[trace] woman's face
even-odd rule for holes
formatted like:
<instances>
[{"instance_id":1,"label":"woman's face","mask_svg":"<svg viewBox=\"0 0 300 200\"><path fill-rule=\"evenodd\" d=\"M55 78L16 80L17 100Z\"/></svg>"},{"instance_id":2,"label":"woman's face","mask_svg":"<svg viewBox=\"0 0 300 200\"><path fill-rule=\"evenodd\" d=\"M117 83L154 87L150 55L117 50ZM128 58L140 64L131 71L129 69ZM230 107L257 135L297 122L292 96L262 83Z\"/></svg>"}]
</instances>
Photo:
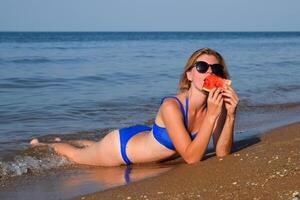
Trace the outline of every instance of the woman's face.
<instances>
[{"instance_id":1,"label":"woman's face","mask_svg":"<svg viewBox=\"0 0 300 200\"><path fill-rule=\"evenodd\" d=\"M190 80L194 86L195 87L200 90L202 89L204 83L204 79L210 74L212 73L212 70L210 66L207 71L208 72L203 73L199 73L196 68L197 67L193 67L190 71L187 72L187 76L188 80ZM220 64L216 57L212 55L209 55L205 54L200 56L195 60L198 61L203 61L209 64Z\"/></svg>"}]
</instances>

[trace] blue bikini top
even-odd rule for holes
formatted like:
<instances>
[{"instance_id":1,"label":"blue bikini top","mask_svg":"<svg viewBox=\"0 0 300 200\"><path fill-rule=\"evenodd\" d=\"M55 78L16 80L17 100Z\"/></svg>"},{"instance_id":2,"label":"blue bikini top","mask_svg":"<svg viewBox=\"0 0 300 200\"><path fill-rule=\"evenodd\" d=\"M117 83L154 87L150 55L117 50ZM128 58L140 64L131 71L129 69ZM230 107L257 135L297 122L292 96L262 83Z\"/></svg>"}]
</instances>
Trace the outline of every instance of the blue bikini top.
<instances>
[{"instance_id":1,"label":"blue bikini top","mask_svg":"<svg viewBox=\"0 0 300 200\"><path fill-rule=\"evenodd\" d=\"M171 139L169 136L169 135L166 128L164 127L162 127L158 126L154 121L153 128L153 134L156 140L161 144L169 149L174 150L175 152L175 148ZM167 96L163 98L160 105L161 105L166 98L172 98L176 99L180 106L181 111L184 117L184 121L185 127L188 131L188 97L186 97L186 109L184 112L184 106L176 96ZM191 135L191 139L193 140L196 137L197 133L196 131L196 133Z\"/></svg>"}]
</instances>

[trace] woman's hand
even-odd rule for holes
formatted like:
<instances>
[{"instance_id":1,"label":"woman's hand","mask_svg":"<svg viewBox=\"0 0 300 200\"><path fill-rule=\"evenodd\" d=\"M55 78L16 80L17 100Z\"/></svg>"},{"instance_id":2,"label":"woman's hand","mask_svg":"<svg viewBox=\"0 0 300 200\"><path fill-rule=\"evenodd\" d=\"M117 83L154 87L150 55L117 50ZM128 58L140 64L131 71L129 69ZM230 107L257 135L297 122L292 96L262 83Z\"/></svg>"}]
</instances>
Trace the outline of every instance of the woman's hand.
<instances>
[{"instance_id":1,"label":"woman's hand","mask_svg":"<svg viewBox=\"0 0 300 200\"><path fill-rule=\"evenodd\" d=\"M215 119L221 114L222 106L223 105L222 90L221 88L213 88L209 93L207 101L207 114Z\"/></svg>"},{"instance_id":2,"label":"woman's hand","mask_svg":"<svg viewBox=\"0 0 300 200\"><path fill-rule=\"evenodd\" d=\"M232 87L230 86L228 86L228 88L223 90L222 94L223 98L223 101L225 105L225 107L227 111L227 116L232 116L234 117L236 113L237 106L239 102L239 99L236 93Z\"/></svg>"}]
</instances>

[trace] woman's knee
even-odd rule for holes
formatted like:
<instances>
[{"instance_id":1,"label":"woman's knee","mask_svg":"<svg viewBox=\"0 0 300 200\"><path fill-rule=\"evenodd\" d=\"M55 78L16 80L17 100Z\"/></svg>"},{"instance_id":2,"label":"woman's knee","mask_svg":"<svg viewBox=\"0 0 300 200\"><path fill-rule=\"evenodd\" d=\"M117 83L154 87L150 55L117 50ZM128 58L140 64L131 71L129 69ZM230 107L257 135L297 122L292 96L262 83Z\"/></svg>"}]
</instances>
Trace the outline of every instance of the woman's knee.
<instances>
[{"instance_id":1,"label":"woman's knee","mask_svg":"<svg viewBox=\"0 0 300 200\"><path fill-rule=\"evenodd\" d=\"M103 138L103 139L87 147L83 148L77 148L73 147L73 149L65 155L71 160L76 163L81 164L95 165L108 166L114 166L121 165L122 163L120 153L119 130L114 130L110 132ZM59 151L61 151L60 147L59 146L55 146L54 148Z\"/></svg>"},{"instance_id":2,"label":"woman's knee","mask_svg":"<svg viewBox=\"0 0 300 200\"><path fill-rule=\"evenodd\" d=\"M67 157L72 159L72 158L76 156L75 153L78 152L79 149L69 144L63 143L54 143L50 145L54 150L56 153Z\"/></svg>"}]
</instances>

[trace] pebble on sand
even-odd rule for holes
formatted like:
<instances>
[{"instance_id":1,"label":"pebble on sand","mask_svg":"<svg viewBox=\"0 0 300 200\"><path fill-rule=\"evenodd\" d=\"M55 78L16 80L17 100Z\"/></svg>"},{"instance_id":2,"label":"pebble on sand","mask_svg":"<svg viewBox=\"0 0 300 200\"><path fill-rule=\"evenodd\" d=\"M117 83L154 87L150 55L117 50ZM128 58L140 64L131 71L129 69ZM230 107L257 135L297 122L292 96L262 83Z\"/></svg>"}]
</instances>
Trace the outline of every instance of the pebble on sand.
<instances>
[{"instance_id":1,"label":"pebble on sand","mask_svg":"<svg viewBox=\"0 0 300 200\"><path fill-rule=\"evenodd\" d=\"M298 197L299 199L299 193L300 192L297 191L293 192L292 196L294 197Z\"/></svg>"}]
</instances>

